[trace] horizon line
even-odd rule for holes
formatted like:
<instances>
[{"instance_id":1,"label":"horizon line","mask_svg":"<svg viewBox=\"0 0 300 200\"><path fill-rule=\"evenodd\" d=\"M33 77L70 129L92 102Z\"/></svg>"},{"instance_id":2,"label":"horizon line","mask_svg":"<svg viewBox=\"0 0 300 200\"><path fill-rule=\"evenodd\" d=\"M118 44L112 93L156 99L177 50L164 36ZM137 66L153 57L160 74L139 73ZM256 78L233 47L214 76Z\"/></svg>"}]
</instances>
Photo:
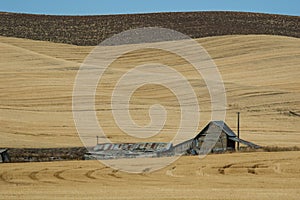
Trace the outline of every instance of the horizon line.
<instances>
[{"instance_id":1,"label":"horizon line","mask_svg":"<svg viewBox=\"0 0 300 200\"><path fill-rule=\"evenodd\" d=\"M229 10L200 10L180 11L161 11L139 12L119 13L104 13L98 14L94 13L88 14L52 14L46 13L26 12L6 11L4 11L0 10L0 13L19 14L30 15L55 16L68 16L72 17L81 16L105 16L124 15L139 15L167 13L186 13L213 12L220 12L227 13L225 12L232 13L246 13L259 14L274 15L278 15L294 17L300 17L299 15L287 14L277 13L273 13L254 11L249 11Z\"/></svg>"}]
</instances>

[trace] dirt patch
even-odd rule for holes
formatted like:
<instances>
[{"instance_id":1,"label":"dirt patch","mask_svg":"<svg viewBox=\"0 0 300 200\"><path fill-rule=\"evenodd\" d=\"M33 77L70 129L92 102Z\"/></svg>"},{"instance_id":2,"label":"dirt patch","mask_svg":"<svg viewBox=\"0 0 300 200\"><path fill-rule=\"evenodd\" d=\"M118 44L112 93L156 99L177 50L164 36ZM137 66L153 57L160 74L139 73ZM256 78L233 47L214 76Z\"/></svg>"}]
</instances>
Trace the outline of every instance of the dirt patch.
<instances>
[{"instance_id":1,"label":"dirt patch","mask_svg":"<svg viewBox=\"0 0 300 200\"><path fill-rule=\"evenodd\" d=\"M18 148L10 148L8 151L9 154L11 159L11 162L43 162L52 161L73 160L83 160L83 155L87 152L86 148L82 147L74 147L72 148L22 148L24 149Z\"/></svg>"}]
</instances>

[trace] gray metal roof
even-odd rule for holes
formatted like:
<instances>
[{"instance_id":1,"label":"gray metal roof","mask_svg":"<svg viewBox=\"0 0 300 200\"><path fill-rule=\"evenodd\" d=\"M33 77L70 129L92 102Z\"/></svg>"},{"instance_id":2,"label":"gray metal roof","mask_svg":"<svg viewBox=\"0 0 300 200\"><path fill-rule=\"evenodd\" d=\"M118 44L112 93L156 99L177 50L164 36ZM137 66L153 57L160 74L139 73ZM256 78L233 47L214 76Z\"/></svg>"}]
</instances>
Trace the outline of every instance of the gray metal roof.
<instances>
[{"instance_id":1,"label":"gray metal roof","mask_svg":"<svg viewBox=\"0 0 300 200\"><path fill-rule=\"evenodd\" d=\"M148 151L156 152L160 152L168 150L172 147L172 143L152 142L145 142L143 143L104 143L96 145L93 149L93 151L119 151L138 152L150 152Z\"/></svg>"},{"instance_id":2,"label":"gray metal roof","mask_svg":"<svg viewBox=\"0 0 300 200\"><path fill-rule=\"evenodd\" d=\"M205 135L209 133L210 134L221 130L228 135L228 139L232 140L233 141L238 142L250 147L255 148L261 148L261 146L255 144L238 138L237 136L229 127L224 121L212 121L194 138L199 138L200 136ZM215 127L215 128L211 128L211 127ZM216 128L217 126L219 128Z\"/></svg>"},{"instance_id":3,"label":"gray metal roof","mask_svg":"<svg viewBox=\"0 0 300 200\"><path fill-rule=\"evenodd\" d=\"M262 147L251 142L245 141L247 140L240 139L236 137L229 137L228 139L232 140L236 142L238 142L245 145L250 147L253 148L260 148Z\"/></svg>"},{"instance_id":4,"label":"gray metal roof","mask_svg":"<svg viewBox=\"0 0 300 200\"><path fill-rule=\"evenodd\" d=\"M224 132L230 137L236 137L236 135L229 127L224 121L214 121L210 122L218 126L223 129Z\"/></svg>"},{"instance_id":5,"label":"gray metal roof","mask_svg":"<svg viewBox=\"0 0 300 200\"><path fill-rule=\"evenodd\" d=\"M217 129L216 131L222 130L230 137L237 137L237 136L229 127L224 121L211 121L196 137L196 138L202 135L206 135L206 134L210 127L214 125L220 128L221 129ZM214 129L209 129L212 130Z\"/></svg>"}]
</instances>

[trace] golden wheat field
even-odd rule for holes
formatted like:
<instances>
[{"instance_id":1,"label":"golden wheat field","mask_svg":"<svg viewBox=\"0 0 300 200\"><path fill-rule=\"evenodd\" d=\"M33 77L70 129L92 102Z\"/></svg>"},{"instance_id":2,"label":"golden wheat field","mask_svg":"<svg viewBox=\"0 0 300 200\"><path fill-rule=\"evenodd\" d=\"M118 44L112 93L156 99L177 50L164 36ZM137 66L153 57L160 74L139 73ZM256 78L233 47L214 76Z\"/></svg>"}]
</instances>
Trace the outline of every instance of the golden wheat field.
<instances>
[{"instance_id":1,"label":"golden wheat field","mask_svg":"<svg viewBox=\"0 0 300 200\"><path fill-rule=\"evenodd\" d=\"M299 189L300 181L300 172L299 167L300 161L299 152L293 152L289 153L283 152L265 153L261 152L259 153L240 153L216 155L210 155L200 161L198 157L182 157L174 163L156 172L140 174L130 174L114 170L103 165L96 161L74 161L66 162L34 163L2 164L0 170L0 188L1 194L0 199L271 199L298 199L300 193Z\"/></svg>"},{"instance_id":2,"label":"golden wheat field","mask_svg":"<svg viewBox=\"0 0 300 200\"><path fill-rule=\"evenodd\" d=\"M40 163L0 164L0 199L172 199L284 199L297 199L300 194L299 190L300 186L300 159L299 152L257 152L255 153L239 153L216 155L210 155L200 161L197 157L182 157L170 166L156 172L140 174L129 174L108 168L96 161L83 161ZM236 112L241 111L241 137L263 146L300 146L300 39L278 36L254 35L238 35L234 36L209 37L197 40L208 52L217 65L225 85L227 100L226 123L236 131ZM77 71L85 58L94 47L82 47L62 44L5 37L0 37L0 147L61 147L82 146L75 127L72 114L72 92ZM114 85L121 75L136 65L140 65L148 61L159 62L172 67L186 76L196 92L201 109L201 119L198 126L199 131L210 121L210 97L204 82L193 70L186 61L170 53L157 50L146 49L141 51L128 53L113 63L99 84L96 95L96 103L97 117L108 137L115 142L141 141L124 134L113 121L109 102ZM167 109L168 117L165 126L161 133L151 138L150 141L169 141L173 138L180 119L178 103L173 93L163 87L155 85L146 85L136 90L130 102L132 118L140 125L146 125L149 121L148 111L150 106L159 102Z\"/></svg>"}]
</instances>

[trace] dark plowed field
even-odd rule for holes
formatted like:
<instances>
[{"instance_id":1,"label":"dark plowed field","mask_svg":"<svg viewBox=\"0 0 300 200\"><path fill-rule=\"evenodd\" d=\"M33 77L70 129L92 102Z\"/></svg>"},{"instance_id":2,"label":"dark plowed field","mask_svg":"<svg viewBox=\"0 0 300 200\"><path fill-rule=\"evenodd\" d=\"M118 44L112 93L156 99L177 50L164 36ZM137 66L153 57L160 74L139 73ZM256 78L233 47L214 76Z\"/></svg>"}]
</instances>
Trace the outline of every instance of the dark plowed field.
<instances>
[{"instance_id":1,"label":"dark plowed field","mask_svg":"<svg viewBox=\"0 0 300 200\"><path fill-rule=\"evenodd\" d=\"M7 36L49 41L79 45L96 45L105 39L117 33L130 29L144 27L161 27L173 29L188 35L193 38L198 38L212 36L240 34L258 34L281 35L300 38L300 17L296 16L289 16L253 13L231 12L194 12L162 13L144 14L122 15L86 16L59 16L37 15L26 14L4 13L0 13L0 36Z\"/></svg>"}]
</instances>

